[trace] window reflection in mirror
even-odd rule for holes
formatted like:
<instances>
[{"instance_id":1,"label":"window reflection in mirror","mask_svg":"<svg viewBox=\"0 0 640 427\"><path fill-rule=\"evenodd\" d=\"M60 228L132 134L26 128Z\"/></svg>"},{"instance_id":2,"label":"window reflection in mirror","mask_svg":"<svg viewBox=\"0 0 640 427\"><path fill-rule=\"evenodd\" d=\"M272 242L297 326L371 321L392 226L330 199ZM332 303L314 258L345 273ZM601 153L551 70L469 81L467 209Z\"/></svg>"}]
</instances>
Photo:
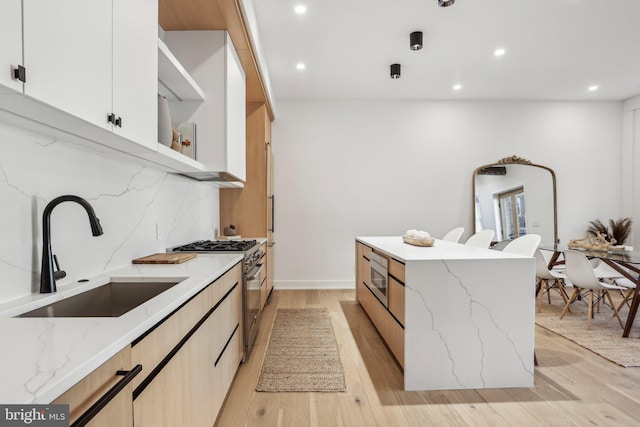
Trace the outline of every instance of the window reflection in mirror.
<instances>
[{"instance_id":1,"label":"window reflection in mirror","mask_svg":"<svg viewBox=\"0 0 640 427\"><path fill-rule=\"evenodd\" d=\"M532 164L526 160L514 157L502 160L495 164L480 166L474 173L475 232L485 229L495 230L496 241L511 240L528 233L540 234L542 238L541 245L552 245L557 239L555 175L551 169L543 166ZM508 159L515 159L515 163L508 163Z\"/></svg>"}]
</instances>

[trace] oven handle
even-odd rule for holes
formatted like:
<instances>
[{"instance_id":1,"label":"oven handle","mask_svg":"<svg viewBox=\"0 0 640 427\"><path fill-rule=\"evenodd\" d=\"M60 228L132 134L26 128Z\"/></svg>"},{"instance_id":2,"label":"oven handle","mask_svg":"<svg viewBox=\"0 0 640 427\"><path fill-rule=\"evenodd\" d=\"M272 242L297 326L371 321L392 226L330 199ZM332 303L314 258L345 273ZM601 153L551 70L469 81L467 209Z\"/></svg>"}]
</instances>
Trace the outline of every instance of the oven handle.
<instances>
[{"instance_id":1,"label":"oven handle","mask_svg":"<svg viewBox=\"0 0 640 427\"><path fill-rule=\"evenodd\" d=\"M256 279L260 274L264 267L264 264L257 264L254 268L247 273L247 281L251 281Z\"/></svg>"}]
</instances>

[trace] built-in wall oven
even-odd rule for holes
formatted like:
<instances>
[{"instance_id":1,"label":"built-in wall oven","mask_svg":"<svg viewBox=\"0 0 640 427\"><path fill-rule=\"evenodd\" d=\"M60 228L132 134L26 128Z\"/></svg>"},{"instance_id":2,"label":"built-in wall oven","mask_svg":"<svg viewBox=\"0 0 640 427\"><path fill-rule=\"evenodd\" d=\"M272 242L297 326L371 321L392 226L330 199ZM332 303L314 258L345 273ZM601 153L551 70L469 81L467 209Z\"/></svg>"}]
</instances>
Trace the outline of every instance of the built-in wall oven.
<instances>
[{"instance_id":1,"label":"built-in wall oven","mask_svg":"<svg viewBox=\"0 0 640 427\"><path fill-rule=\"evenodd\" d=\"M245 362L249 354L258 331L261 314L261 287L266 276L266 272L263 258L265 254L256 240L218 240L214 241L208 240L203 240L167 249L167 252L227 253L242 253L244 257L242 264L243 279L242 288L243 314L243 329L244 353L242 361Z\"/></svg>"},{"instance_id":2,"label":"built-in wall oven","mask_svg":"<svg viewBox=\"0 0 640 427\"><path fill-rule=\"evenodd\" d=\"M370 254L370 271L371 275L370 280L370 288L371 290L384 306L388 307L388 260L386 257L372 251Z\"/></svg>"}]
</instances>

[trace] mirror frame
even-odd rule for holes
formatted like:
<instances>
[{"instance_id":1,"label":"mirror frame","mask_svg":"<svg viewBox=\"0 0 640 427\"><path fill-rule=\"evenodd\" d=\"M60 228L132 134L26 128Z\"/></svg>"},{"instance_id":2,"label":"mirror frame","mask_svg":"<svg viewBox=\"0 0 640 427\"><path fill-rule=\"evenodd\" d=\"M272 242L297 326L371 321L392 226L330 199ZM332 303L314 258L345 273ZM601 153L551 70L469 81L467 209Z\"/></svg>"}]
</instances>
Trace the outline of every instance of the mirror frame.
<instances>
[{"instance_id":1,"label":"mirror frame","mask_svg":"<svg viewBox=\"0 0 640 427\"><path fill-rule=\"evenodd\" d=\"M476 210L476 205L475 201L476 197L476 193L475 178L480 170L490 167L509 165L510 164L531 166L546 170L551 174L553 190L553 197L554 239L554 244L558 243L557 211L557 203L556 180L555 172L549 167L542 165L533 163L526 159L514 155L514 156L503 158L494 163L483 165L475 169L472 176L472 222L474 235L476 232L475 216Z\"/></svg>"}]
</instances>

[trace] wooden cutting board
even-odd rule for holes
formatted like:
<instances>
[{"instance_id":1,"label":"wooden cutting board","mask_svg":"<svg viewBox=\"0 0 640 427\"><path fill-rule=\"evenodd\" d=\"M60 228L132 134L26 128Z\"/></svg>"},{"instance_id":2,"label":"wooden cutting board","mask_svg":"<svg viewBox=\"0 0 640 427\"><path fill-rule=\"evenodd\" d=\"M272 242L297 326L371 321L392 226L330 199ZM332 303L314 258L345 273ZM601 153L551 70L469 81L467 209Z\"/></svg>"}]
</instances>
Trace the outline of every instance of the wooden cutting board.
<instances>
[{"instance_id":1,"label":"wooden cutting board","mask_svg":"<svg viewBox=\"0 0 640 427\"><path fill-rule=\"evenodd\" d=\"M198 255L195 253L158 253L152 255L132 260L132 264L179 264L196 257Z\"/></svg>"}]
</instances>

